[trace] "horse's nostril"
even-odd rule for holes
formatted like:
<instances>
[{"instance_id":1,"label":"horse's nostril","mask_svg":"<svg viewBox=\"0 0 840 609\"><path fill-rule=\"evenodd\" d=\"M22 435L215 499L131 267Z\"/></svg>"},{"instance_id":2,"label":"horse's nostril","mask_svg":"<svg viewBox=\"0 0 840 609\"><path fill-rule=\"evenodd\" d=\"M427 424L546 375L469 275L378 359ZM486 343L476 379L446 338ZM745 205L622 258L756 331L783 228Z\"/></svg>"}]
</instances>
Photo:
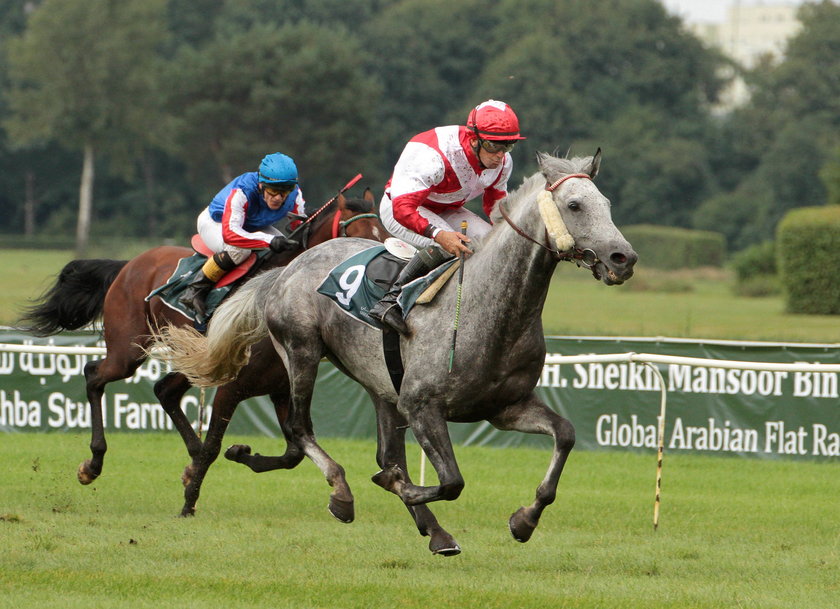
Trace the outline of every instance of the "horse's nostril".
<instances>
[{"instance_id":1,"label":"horse's nostril","mask_svg":"<svg viewBox=\"0 0 840 609\"><path fill-rule=\"evenodd\" d=\"M613 253L610 257L611 261L615 263L616 264L625 264L627 260L627 257L622 253Z\"/></svg>"}]
</instances>

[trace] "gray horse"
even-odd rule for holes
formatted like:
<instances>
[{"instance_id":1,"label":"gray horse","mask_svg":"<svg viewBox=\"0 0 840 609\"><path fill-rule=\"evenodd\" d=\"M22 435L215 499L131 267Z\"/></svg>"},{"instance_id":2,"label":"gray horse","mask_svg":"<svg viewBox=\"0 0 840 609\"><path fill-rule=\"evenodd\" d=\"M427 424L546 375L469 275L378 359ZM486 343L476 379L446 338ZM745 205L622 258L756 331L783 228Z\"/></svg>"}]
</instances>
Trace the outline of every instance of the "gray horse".
<instances>
[{"instance_id":1,"label":"gray horse","mask_svg":"<svg viewBox=\"0 0 840 609\"><path fill-rule=\"evenodd\" d=\"M234 377L249 357L249 346L269 333L289 373L292 405L287 423L301 449L318 465L333 488L331 507L353 501L343 470L316 442L309 413L320 358L327 356L340 370L364 386L373 399L379 422L377 461L382 470L372 477L375 483L399 496L415 518L421 533L432 535L431 551L449 555L461 552L456 541L444 530L423 530L428 502L457 499L464 486L446 424L486 420L499 429L551 435L555 444L550 464L530 506L519 508L508 520L513 537L523 543L530 538L545 507L554 501L559 477L576 438L572 423L552 411L534 392L546 357L541 315L552 274L559 260L575 260L608 285L621 284L632 276L637 255L612 222L609 202L592 182L600 166L600 149L593 157L566 159L538 154L540 170L507 198L493 229L465 260L454 366L449 371L449 349L458 289L455 280L444 286L430 304L413 307L406 320L412 335L400 338L404 375L398 395L382 356L382 335L378 330L355 320L316 290L329 271L354 254L374 245L371 241L356 239L333 240L304 253L282 271L269 271L251 281L217 311L205 338L187 329L171 329L160 336L156 345L170 350L167 359L197 385L215 385ZM405 426L409 426L437 473L439 485L419 486L412 483L407 471L404 441Z\"/></svg>"}]
</instances>

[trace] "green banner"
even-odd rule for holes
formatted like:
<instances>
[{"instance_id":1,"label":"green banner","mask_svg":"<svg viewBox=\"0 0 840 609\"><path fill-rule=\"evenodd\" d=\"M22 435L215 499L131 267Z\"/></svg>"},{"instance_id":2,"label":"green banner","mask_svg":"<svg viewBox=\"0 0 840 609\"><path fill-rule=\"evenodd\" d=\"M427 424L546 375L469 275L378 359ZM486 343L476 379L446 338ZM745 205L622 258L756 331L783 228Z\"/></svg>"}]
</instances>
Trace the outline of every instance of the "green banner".
<instances>
[{"instance_id":1,"label":"green banner","mask_svg":"<svg viewBox=\"0 0 840 609\"><path fill-rule=\"evenodd\" d=\"M667 399L665 452L719 453L749 457L836 460L840 455L840 392L837 373L746 369L656 363L664 380ZM575 424L578 449L656 451L661 392L658 374L647 365L636 361L570 363L551 363L554 356L637 353L710 359L790 364L801 363L840 364L837 346L629 338L547 337L548 358L537 391L552 408ZM0 351L0 432L89 430L90 420L84 381L84 364L102 355L57 353L21 353ZM322 362L313 402L313 420L319 436L375 437L375 417L367 393L327 362ZM152 387L169 370L157 360L147 360L131 378L107 384L103 404L107 430L138 432L173 429L171 423L158 404ZM461 444L552 446L549 437L499 431L487 423L449 424L454 443ZM266 396L243 401L231 422L230 433L280 436L270 400ZM0 331L0 343L66 347L102 347L99 337L91 333L64 334L48 339L37 339L11 331ZM181 407L197 426L202 394L195 388L184 397ZM212 404L212 390L203 401ZM211 413L204 409L205 427Z\"/></svg>"}]
</instances>

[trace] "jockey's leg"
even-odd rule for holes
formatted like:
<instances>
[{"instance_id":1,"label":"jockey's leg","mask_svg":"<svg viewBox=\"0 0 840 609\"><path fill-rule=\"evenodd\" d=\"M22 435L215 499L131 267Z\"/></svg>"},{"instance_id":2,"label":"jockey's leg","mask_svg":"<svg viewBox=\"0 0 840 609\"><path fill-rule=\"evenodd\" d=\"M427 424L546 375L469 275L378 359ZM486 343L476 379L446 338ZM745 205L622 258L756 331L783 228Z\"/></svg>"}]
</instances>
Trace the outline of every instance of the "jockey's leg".
<instances>
[{"instance_id":1,"label":"jockey's leg","mask_svg":"<svg viewBox=\"0 0 840 609\"><path fill-rule=\"evenodd\" d=\"M215 254L206 261L201 270L193 279L179 298L179 303L185 306L190 307L196 312L196 321L203 323L206 318L206 297L221 277L237 266L229 252L223 251Z\"/></svg>"},{"instance_id":2,"label":"jockey's leg","mask_svg":"<svg viewBox=\"0 0 840 609\"><path fill-rule=\"evenodd\" d=\"M369 316L406 336L410 332L403 318L403 312L397 300L401 290L404 285L426 274L453 256L435 245L417 251L401 271L391 288L375 306L370 309Z\"/></svg>"}]
</instances>

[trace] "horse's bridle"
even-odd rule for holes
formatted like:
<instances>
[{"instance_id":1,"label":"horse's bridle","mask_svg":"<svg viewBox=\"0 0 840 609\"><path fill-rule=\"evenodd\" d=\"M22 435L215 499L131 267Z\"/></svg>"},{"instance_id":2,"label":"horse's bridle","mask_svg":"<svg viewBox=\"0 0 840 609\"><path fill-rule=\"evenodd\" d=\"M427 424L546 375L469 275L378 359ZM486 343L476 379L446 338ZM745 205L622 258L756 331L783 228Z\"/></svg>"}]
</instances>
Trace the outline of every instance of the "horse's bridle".
<instances>
[{"instance_id":1,"label":"horse's bridle","mask_svg":"<svg viewBox=\"0 0 840 609\"><path fill-rule=\"evenodd\" d=\"M374 213L364 213L356 215L343 221L340 220L341 213L341 209L337 210L333 220L332 231L332 238L343 237L347 237L347 226L354 222L354 221L366 218L378 218L378 215Z\"/></svg>"},{"instance_id":2,"label":"horse's bridle","mask_svg":"<svg viewBox=\"0 0 840 609\"><path fill-rule=\"evenodd\" d=\"M541 242L533 238L517 225L516 225L500 202L499 207L502 216L515 232L529 241L550 252L556 261L567 261L572 262L591 270L595 273L594 267L600 261L594 251L588 248L582 249L576 247L567 251L560 251ZM592 179L588 174L579 173L566 175L552 183L547 183L546 190L552 192L564 182L571 178L579 178ZM546 229L546 241L550 240Z\"/></svg>"},{"instance_id":3,"label":"horse's bridle","mask_svg":"<svg viewBox=\"0 0 840 609\"><path fill-rule=\"evenodd\" d=\"M337 196L332 198L310 215L295 229L290 233L289 238L294 238L302 233L301 240L303 247L306 247L313 220L323 212L336 200ZM341 209L337 209L332 222L332 238L343 237L347 236L346 229L349 224L356 220L366 218L379 218L375 213L365 213L354 216L344 221L341 221Z\"/></svg>"}]
</instances>

